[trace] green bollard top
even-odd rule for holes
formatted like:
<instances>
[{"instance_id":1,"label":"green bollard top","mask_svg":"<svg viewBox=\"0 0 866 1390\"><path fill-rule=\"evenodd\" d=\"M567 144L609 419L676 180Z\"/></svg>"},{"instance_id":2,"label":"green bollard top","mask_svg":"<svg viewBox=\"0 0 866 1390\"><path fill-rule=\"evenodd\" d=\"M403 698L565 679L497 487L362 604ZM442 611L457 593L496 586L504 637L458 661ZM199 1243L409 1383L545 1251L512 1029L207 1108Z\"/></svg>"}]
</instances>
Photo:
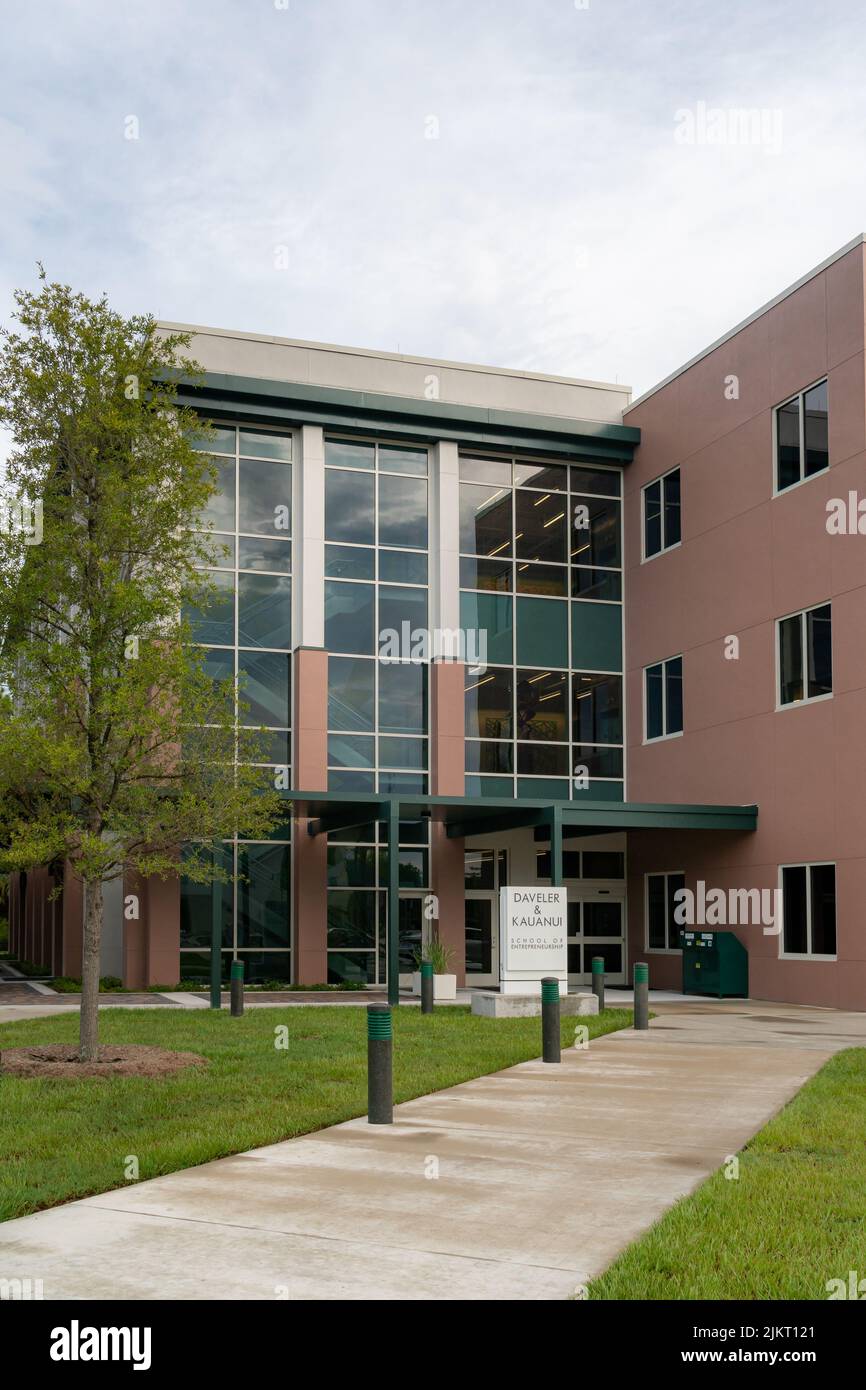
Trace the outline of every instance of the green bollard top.
<instances>
[{"instance_id":1,"label":"green bollard top","mask_svg":"<svg viewBox=\"0 0 866 1390\"><path fill-rule=\"evenodd\" d=\"M560 997L559 986L559 981L554 977L544 977L541 982L541 993L542 1003L547 1003L558 1002Z\"/></svg>"},{"instance_id":2,"label":"green bollard top","mask_svg":"<svg viewBox=\"0 0 866 1390\"><path fill-rule=\"evenodd\" d=\"M392 1018L390 1006L382 1005L367 1005L367 1034L368 1040L390 1040L392 1036Z\"/></svg>"},{"instance_id":3,"label":"green bollard top","mask_svg":"<svg viewBox=\"0 0 866 1390\"><path fill-rule=\"evenodd\" d=\"M592 958L591 970L593 975L601 974L605 974L605 962L603 957L596 956Z\"/></svg>"},{"instance_id":4,"label":"green bollard top","mask_svg":"<svg viewBox=\"0 0 866 1390\"><path fill-rule=\"evenodd\" d=\"M647 963L634 963L634 980L635 984L648 982L648 972L649 968Z\"/></svg>"},{"instance_id":5,"label":"green bollard top","mask_svg":"<svg viewBox=\"0 0 866 1390\"><path fill-rule=\"evenodd\" d=\"M241 960L233 960L231 963L231 980L243 979L244 975L245 962Z\"/></svg>"},{"instance_id":6,"label":"green bollard top","mask_svg":"<svg viewBox=\"0 0 866 1390\"><path fill-rule=\"evenodd\" d=\"M434 973L432 961L422 961L420 971L422 978L428 978L432 977Z\"/></svg>"}]
</instances>

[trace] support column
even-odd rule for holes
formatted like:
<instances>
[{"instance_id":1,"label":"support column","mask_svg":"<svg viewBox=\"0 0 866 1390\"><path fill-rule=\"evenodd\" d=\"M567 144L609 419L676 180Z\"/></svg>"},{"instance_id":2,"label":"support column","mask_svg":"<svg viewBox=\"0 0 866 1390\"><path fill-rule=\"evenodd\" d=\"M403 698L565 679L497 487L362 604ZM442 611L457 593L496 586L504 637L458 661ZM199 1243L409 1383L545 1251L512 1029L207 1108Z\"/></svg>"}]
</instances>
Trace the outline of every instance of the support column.
<instances>
[{"instance_id":1,"label":"support column","mask_svg":"<svg viewBox=\"0 0 866 1390\"><path fill-rule=\"evenodd\" d=\"M551 834L551 845L550 854L551 862L550 883L551 887L562 887L563 875L562 823L562 806L555 805L550 808L550 817L549 822Z\"/></svg>"},{"instance_id":2,"label":"support column","mask_svg":"<svg viewBox=\"0 0 866 1390\"><path fill-rule=\"evenodd\" d=\"M123 979L125 987L133 989L145 989L147 982L146 914L146 885L136 873L129 873L124 876L123 885L123 895L124 901L132 894L138 901L137 916L127 921L124 916L123 943Z\"/></svg>"},{"instance_id":3,"label":"support column","mask_svg":"<svg viewBox=\"0 0 866 1390\"><path fill-rule=\"evenodd\" d=\"M464 701L465 667L462 662L437 660L430 665L431 694L430 709L430 753L431 793L435 795L463 797L465 788Z\"/></svg>"},{"instance_id":4,"label":"support column","mask_svg":"<svg viewBox=\"0 0 866 1390\"><path fill-rule=\"evenodd\" d=\"M62 914L63 922L63 948L62 975L81 979L82 973L83 925L83 896L81 882L74 876L68 863L64 863L63 872Z\"/></svg>"},{"instance_id":5,"label":"support column","mask_svg":"<svg viewBox=\"0 0 866 1390\"><path fill-rule=\"evenodd\" d=\"M327 984L327 836L323 833L312 838L308 833L308 818L298 818L293 823L293 857L292 880L293 914L293 946L292 977L296 984Z\"/></svg>"},{"instance_id":6,"label":"support column","mask_svg":"<svg viewBox=\"0 0 866 1390\"><path fill-rule=\"evenodd\" d=\"M295 498L293 536L293 646L324 647L324 568L325 500L324 433L321 426L303 425L300 434L300 460L294 471Z\"/></svg>"},{"instance_id":7,"label":"support column","mask_svg":"<svg viewBox=\"0 0 866 1390\"><path fill-rule=\"evenodd\" d=\"M178 982L180 970L179 949L180 923L180 880L176 873L164 880L154 876L147 879L146 896L147 984L171 985Z\"/></svg>"},{"instance_id":8,"label":"support column","mask_svg":"<svg viewBox=\"0 0 866 1390\"><path fill-rule=\"evenodd\" d=\"M293 787L304 791L319 792L327 790L328 653L321 648L297 647L293 653Z\"/></svg>"},{"instance_id":9,"label":"support column","mask_svg":"<svg viewBox=\"0 0 866 1390\"><path fill-rule=\"evenodd\" d=\"M442 824L433 822L431 834L432 873L432 888L438 903L438 934L440 942L452 951L451 968L457 977L457 986L465 987L465 869L464 854L465 842L463 838L449 838Z\"/></svg>"},{"instance_id":10,"label":"support column","mask_svg":"<svg viewBox=\"0 0 866 1390\"><path fill-rule=\"evenodd\" d=\"M391 1006L399 1005L399 801L392 799L387 804L386 820L388 853L387 890L387 953L388 1001Z\"/></svg>"}]
</instances>

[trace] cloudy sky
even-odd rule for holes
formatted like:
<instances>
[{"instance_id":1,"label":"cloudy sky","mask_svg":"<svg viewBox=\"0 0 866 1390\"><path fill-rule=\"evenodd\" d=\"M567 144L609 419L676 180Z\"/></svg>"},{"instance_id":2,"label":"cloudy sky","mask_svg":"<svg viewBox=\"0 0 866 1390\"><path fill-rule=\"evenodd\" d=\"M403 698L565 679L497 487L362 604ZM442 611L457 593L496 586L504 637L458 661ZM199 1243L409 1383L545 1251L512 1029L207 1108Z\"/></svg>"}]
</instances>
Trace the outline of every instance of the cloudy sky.
<instances>
[{"instance_id":1,"label":"cloudy sky","mask_svg":"<svg viewBox=\"0 0 866 1390\"><path fill-rule=\"evenodd\" d=\"M461 0L59 0L37 5L2 0L3 52L0 61L0 162L4 212L0 259L0 318L8 322L13 287L33 283L37 258L50 274L129 312L148 310L162 318L628 383L641 392L866 227L866 85L862 77L866 8L860 0Z\"/></svg>"}]
</instances>

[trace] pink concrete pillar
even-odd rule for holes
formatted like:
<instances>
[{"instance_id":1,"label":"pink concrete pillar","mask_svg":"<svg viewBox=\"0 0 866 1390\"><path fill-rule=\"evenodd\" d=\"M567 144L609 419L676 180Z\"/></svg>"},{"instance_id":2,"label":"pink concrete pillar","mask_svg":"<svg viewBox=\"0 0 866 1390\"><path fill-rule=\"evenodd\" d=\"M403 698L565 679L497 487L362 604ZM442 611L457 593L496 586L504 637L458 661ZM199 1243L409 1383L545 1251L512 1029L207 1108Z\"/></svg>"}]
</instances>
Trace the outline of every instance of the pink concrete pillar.
<instances>
[{"instance_id":1,"label":"pink concrete pillar","mask_svg":"<svg viewBox=\"0 0 866 1390\"><path fill-rule=\"evenodd\" d=\"M154 876L147 880L146 902L147 906L147 927L146 934L147 948L146 985L172 985L178 982L180 973L179 952L180 908L180 881L178 875L173 874L164 880Z\"/></svg>"},{"instance_id":2,"label":"pink concrete pillar","mask_svg":"<svg viewBox=\"0 0 866 1390\"><path fill-rule=\"evenodd\" d=\"M457 976L457 985L465 985L465 910L464 887L464 839L449 839L442 824L434 822L431 831L432 885L438 904L438 936L443 945L451 950L451 969Z\"/></svg>"},{"instance_id":3,"label":"pink concrete pillar","mask_svg":"<svg viewBox=\"0 0 866 1390\"><path fill-rule=\"evenodd\" d=\"M325 791L327 787L328 653L320 648L298 647L293 654L293 697L294 715L293 728L294 760L293 786L304 791Z\"/></svg>"},{"instance_id":4,"label":"pink concrete pillar","mask_svg":"<svg viewBox=\"0 0 866 1390\"><path fill-rule=\"evenodd\" d=\"M465 666L460 662L436 661L430 668L431 689L430 760L431 793L435 795L463 797L465 785L464 719ZM440 941L452 951L451 964L459 986L465 984L464 840L448 839L443 825L433 822L431 842L432 887L438 901L438 933Z\"/></svg>"},{"instance_id":5,"label":"pink concrete pillar","mask_svg":"<svg viewBox=\"0 0 866 1390\"><path fill-rule=\"evenodd\" d=\"M327 838L324 834L311 837L307 832L308 819L301 818L294 821L293 870L293 907L294 941L293 978L297 984L327 983Z\"/></svg>"},{"instance_id":6,"label":"pink concrete pillar","mask_svg":"<svg viewBox=\"0 0 866 1390\"><path fill-rule=\"evenodd\" d=\"M464 701L465 667L460 662L436 661L430 667L431 692L430 713L430 774L432 794L460 797L464 795L465 776L464 731Z\"/></svg>"},{"instance_id":7,"label":"pink concrete pillar","mask_svg":"<svg viewBox=\"0 0 866 1390\"><path fill-rule=\"evenodd\" d=\"M63 945L61 974L81 979L82 969L83 924L83 898L81 882L74 875L68 863L65 863L63 871L62 915L63 921Z\"/></svg>"},{"instance_id":8,"label":"pink concrete pillar","mask_svg":"<svg viewBox=\"0 0 866 1390\"><path fill-rule=\"evenodd\" d=\"M134 895L138 901L138 917L130 920L124 918L123 931L123 983L127 988L142 989L147 986L147 924L146 920L147 906L146 884L135 872L124 875L123 890L124 901L130 895ZM154 983L168 983L168 981L157 981Z\"/></svg>"}]
</instances>

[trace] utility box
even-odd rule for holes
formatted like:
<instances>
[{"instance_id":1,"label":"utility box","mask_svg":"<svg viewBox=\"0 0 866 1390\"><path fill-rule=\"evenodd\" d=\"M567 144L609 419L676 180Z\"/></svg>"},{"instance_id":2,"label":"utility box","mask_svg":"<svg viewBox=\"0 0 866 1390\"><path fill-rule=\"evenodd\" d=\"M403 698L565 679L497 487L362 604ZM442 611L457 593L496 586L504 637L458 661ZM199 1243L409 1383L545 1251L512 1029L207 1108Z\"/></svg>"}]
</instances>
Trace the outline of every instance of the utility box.
<instances>
[{"instance_id":1,"label":"utility box","mask_svg":"<svg viewBox=\"0 0 866 1390\"><path fill-rule=\"evenodd\" d=\"M710 995L717 997L748 997L748 951L731 931L707 931L683 930L680 937L682 949L682 989L684 994Z\"/></svg>"}]
</instances>

